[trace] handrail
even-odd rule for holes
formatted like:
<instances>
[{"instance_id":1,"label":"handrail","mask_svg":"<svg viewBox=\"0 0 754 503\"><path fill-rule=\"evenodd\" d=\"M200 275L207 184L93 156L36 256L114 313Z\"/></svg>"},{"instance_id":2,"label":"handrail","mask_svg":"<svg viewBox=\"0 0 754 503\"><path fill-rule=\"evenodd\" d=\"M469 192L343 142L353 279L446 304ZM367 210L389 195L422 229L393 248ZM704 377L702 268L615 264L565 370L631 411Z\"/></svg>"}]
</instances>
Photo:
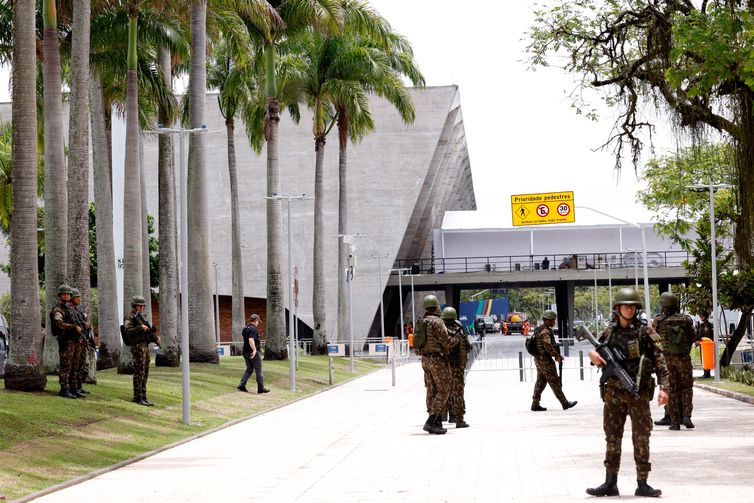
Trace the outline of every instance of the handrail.
<instances>
[{"instance_id":1,"label":"handrail","mask_svg":"<svg viewBox=\"0 0 754 503\"><path fill-rule=\"evenodd\" d=\"M513 272L537 270L552 270L561 269L590 270L595 269L599 270L633 268L642 265L643 261L642 253L635 251L617 251L571 254L553 254L481 256L404 259L395 259L395 269L409 269L414 274L486 272ZM663 251L647 251L647 264L648 268L667 267L682 267L685 262L692 261L692 256L686 251Z\"/></svg>"}]
</instances>

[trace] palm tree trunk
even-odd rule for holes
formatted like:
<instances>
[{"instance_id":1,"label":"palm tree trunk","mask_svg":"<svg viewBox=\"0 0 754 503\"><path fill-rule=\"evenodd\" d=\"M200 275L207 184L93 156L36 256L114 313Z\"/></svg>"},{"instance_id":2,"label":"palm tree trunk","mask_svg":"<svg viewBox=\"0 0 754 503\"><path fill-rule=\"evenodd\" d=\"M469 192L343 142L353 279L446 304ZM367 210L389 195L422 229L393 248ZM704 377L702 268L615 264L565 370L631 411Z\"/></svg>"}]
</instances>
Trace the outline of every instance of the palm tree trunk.
<instances>
[{"instance_id":1,"label":"palm tree trunk","mask_svg":"<svg viewBox=\"0 0 754 503\"><path fill-rule=\"evenodd\" d=\"M339 189L338 212L338 235L344 235L348 234L347 174L348 115L344 108L339 107L338 114L339 160ZM348 320L348 297L346 288L344 271L347 266L348 246L343 239L338 239L338 341L342 342L348 340L349 327Z\"/></svg>"},{"instance_id":2,"label":"palm tree trunk","mask_svg":"<svg viewBox=\"0 0 754 503\"><path fill-rule=\"evenodd\" d=\"M119 331L118 306L113 230L112 182L110 160L110 148L106 133L102 80L99 74L95 74L92 78L90 89L91 97L91 107L93 166L97 259L97 285L99 297L98 314L99 353L96 367L100 370L117 367L121 350L121 339Z\"/></svg>"},{"instance_id":3,"label":"palm tree trunk","mask_svg":"<svg viewBox=\"0 0 754 503\"><path fill-rule=\"evenodd\" d=\"M142 236L142 291L147 303L144 310L143 314L146 319L151 321L152 317L151 294L150 265L149 237L148 226L147 198L146 195L146 182L144 170L143 139L143 135L139 135L139 155L140 177L141 212Z\"/></svg>"},{"instance_id":4,"label":"palm tree trunk","mask_svg":"<svg viewBox=\"0 0 754 503\"><path fill-rule=\"evenodd\" d=\"M215 348L213 323L214 311L210 270L208 204L205 141L203 134L195 134L190 137L188 160L187 200L189 205L188 212L188 237L188 283L189 291L182 294L188 294L190 337L190 362L218 363L219 359ZM190 7L192 43L189 82L191 126L197 128L205 125L206 63L206 0L193 0Z\"/></svg>"},{"instance_id":5,"label":"palm tree trunk","mask_svg":"<svg viewBox=\"0 0 754 503\"><path fill-rule=\"evenodd\" d=\"M267 199L267 285L265 359L279 360L287 358L286 338L285 331L284 295L282 271L282 216L280 200ZM278 151L279 105L275 81L275 51L273 46L267 45L265 49L266 56L267 94L265 122L265 137L267 145L267 197L280 193L280 173Z\"/></svg>"},{"instance_id":6,"label":"palm tree trunk","mask_svg":"<svg viewBox=\"0 0 754 503\"><path fill-rule=\"evenodd\" d=\"M241 333L245 323L245 300L243 284L243 275L239 197L238 189L236 156L234 136L234 120L230 117L226 122L228 153L228 160L231 200L232 253L232 335L233 349L232 354L240 353L242 341Z\"/></svg>"},{"instance_id":7,"label":"palm tree trunk","mask_svg":"<svg viewBox=\"0 0 754 503\"><path fill-rule=\"evenodd\" d=\"M129 45L127 81L126 124L126 141L124 175L125 179L124 192L124 285L123 313L131 311L130 300L135 296L144 295L143 288L142 237L141 172L139 164L139 140L140 134L138 120L138 83L136 46L137 34L137 17L133 14L129 19ZM118 367L118 374L128 374L133 372L133 358L129 346L123 346Z\"/></svg>"},{"instance_id":8,"label":"palm tree trunk","mask_svg":"<svg viewBox=\"0 0 754 503\"><path fill-rule=\"evenodd\" d=\"M87 312L91 310L89 237L89 93L90 73L89 69L90 25L90 0L74 0L73 13L71 60L71 82L69 127L68 215L68 238L71 245L68 258L68 280L81 291L81 308ZM96 359L91 351L88 359L87 382L92 383L96 382Z\"/></svg>"},{"instance_id":9,"label":"palm tree trunk","mask_svg":"<svg viewBox=\"0 0 754 503\"><path fill-rule=\"evenodd\" d=\"M56 2L52 0L45 0L43 6L44 16L44 61L43 65L44 95L44 149L45 173L45 312L49 313L57 302L56 290L59 285L67 280L67 219L66 169L64 156L63 119L61 85L61 68L56 13ZM52 336L45 340L44 361L48 373L57 373L59 360L57 340Z\"/></svg>"},{"instance_id":10,"label":"palm tree trunk","mask_svg":"<svg viewBox=\"0 0 754 503\"><path fill-rule=\"evenodd\" d=\"M39 303L37 260L37 155L36 60L35 2L31 0L14 0L13 5L13 56L12 79L14 83L12 91L12 146L13 212L11 220L11 325L9 354L5 364L4 386L8 389L27 391L43 391L47 380L42 357L43 349Z\"/></svg>"},{"instance_id":11,"label":"palm tree trunk","mask_svg":"<svg viewBox=\"0 0 754 503\"><path fill-rule=\"evenodd\" d=\"M324 154L326 138L322 135L315 138L315 171L314 220L312 298L313 328L313 349L316 354L323 354L322 349L326 349L327 332L326 327L326 286L324 264L325 244L324 239L325 235L324 224Z\"/></svg>"},{"instance_id":12,"label":"palm tree trunk","mask_svg":"<svg viewBox=\"0 0 754 503\"><path fill-rule=\"evenodd\" d=\"M159 229L159 299L161 348L155 359L155 366L177 367L180 363L180 353L178 345L178 315L179 311L178 280L176 203L175 180L175 170L172 138L167 135L159 135L158 155ZM172 77L170 51L162 46L159 53L159 65L166 83L172 90ZM159 122L167 126L173 122L164 106L160 105L159 114Z\"/></svg>"}]
</instances>

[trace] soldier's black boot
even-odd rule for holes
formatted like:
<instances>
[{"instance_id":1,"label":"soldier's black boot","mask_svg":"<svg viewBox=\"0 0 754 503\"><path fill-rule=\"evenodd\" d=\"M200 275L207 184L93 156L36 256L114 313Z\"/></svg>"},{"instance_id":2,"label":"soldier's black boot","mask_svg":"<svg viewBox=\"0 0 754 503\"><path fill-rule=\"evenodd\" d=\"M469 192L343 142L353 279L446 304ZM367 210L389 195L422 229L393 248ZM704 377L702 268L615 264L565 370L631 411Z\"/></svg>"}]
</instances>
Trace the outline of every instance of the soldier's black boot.
<instances>
[{"instance_id":1,"label":"soldier's black boot","mask_svg":"<svg viewBox=\"0 0 754 503\"><path fill-rule=\"evenodd\" d=\"M655 489L648 485L646 480L637 480L638 484L635 494L636 496L651 497L658 497L662 495L662 491L658 489Z\"/></svg>"},{"instance_id":2,"label":"soldier's black boot","mask_svg":"<svg viewBox=\"0 0 754 503\"><path fill-rule=\"evenodd\" d=\"M691 417L689 416L684 416L682 420L682 424L688 429L691 429L695 427L695 426L691 420Z\"/></svg>"},{"instance_id":3,"label":"soldier's black boot","mask_svg":"<svg viewBox=\"0 0 754 503\"><path fill-rule=\"evenodd\" d=\"M680 430L680 424L677 422L671 422L671 425L669 426L669 430L677 431Z\"/></svg>"},{"instance_id":4,"label":"soldier's black boot","mask_svg":"<svg viewBox=\"0 0 754 503\"><path fill-rule=\"evenodd\" d=\"M467 428L471 425L467 424L464 419L458 419L456 422L456 428Z\"/></svg>"},{"instance_id":5,"label":"soldier's black boot","mask_svg":"<svg viewBox=\"0 0 754 503\"><path fill-rule=\"evenodd\" d=\"M654 421L654 424L660 426L670 426L671 424L671 420L670 416L666 415L661 419L657 421Z\"/></svg>"},{"instance_id":6,"label":"soldier's black boot","mask_svg":"<svg viewBox=\"0 0 754 503\"><path fill-rule=\"evenodd\" d=\"M429 415L429 416L423 427L424 430L431 434L444 434L448 431L437 424L438 419L436 415Z\"/></svg>"},{"instance_id":7,"label":"soldier's black boot","mask_svg":"<svg viewBox=\"0 0 754 503\"><path fill-rule=\"evenodd\" d=\"M562 403L563 410L567 410L577 405L577 401L570 401L572 402L567 402L563 404Z\"/></svg>"},{"instance_id":8,"label":"soldier's black boot","mask_svg":"<svg viewBox=\"0 0 754 503\"><path fill-rule=\"evenodd\" d=\"M78 398L77 395L71 393L69 390L65 389L61 389L58 395L65 398L74 399Z\"/></svg>"},{"instance_id":9,"label":"soldier's black boot","mask_svg":"<svg viewBox=\"0 0 754 503\"><path fill-rule=\"evenodd\" d=\"M76 397L80 398L84 398L88 395L84 393L80 389L72 392L70 393L74 394Z\"/></svg>"},{"instance_id":10,"label":"soldier's black boot","mask_svg":"<svg viewBox=\"0 0 754 503\"><path fill-rule=\"evenodd\" d=\"M77 391L77 393L86 395L90 395L91 394L88 390L81 388L80 387Z\"/></svg>"},{"instance_id":11,"label":"soldier's black boot","mask_svg":"<svg viewBox=\"0 0 754 503\"><path fill-rule=\"evenodd\" d=\"M539 403L532 403L531 410L534 411L546 411L547 409L543 407L540 406Z\"/></svg>"},{"instance_id":12,"label":"soldier's black boot","mask_svg":"<svg viewBox=\"0 0 754 503\"><path fill-rule=\"evenodd\" d=\"M617 484L617 473L612 473L606 470L606 479L603 484L594 488L587 488L586 493L592 496L602 497L603 496L619 496L619 490Z\"/></svg>"}]
</instances>

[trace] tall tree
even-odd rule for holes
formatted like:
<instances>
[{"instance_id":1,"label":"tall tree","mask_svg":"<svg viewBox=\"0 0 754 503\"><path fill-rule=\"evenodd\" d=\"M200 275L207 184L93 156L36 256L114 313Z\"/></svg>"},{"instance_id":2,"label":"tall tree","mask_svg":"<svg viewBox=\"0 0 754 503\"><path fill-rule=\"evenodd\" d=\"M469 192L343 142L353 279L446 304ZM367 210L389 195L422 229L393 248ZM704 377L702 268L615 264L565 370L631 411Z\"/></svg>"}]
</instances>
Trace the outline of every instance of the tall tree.
<instances>
[{"instance_id":1,"label":"tall tree","mask_svg":"<svg viewBox=\"0 0 754 503\"><path fill-rule=\"evenodd\" d=\"M73 0L73 15L70 66L70 91L68 169L68 239L71 244L68 255L68 274L69 282L81 291L81 308L89 311L91 307L89 256L89 106L89 85L91 77L89 69L91 0ZM93 349L88 358L91 367L97 366ZM90 375L87 380L93 379Z\"/></svg>"},{"instance_id":2,"label":"tall tree","mask_svg":"<svg viewBox=\"0 0 754 503\"><path fill-rule=\"evenodd\" d=\"M109 143L106 133L103 85L99 72L95 71L92 77L90 88L91 104L93 179L95 206L97 267L98 309L98 332L100 341L97 362L98 369L106 369L116 367L120 359L121 343L119 328L115 254L113 235L112 181Z\"/></svg>"},{"instance_id":3,"label":"tall tree","mask_svg":"<svg viewBox=\"0 0 754 503\"><path fill-rule=\"evenodd\" d=\"M189 318L190 361L218 363L214 340L212 289L211 283L209 249L209 228L206 157L204 134L195 134L190 137L188 160L187 199L189 205L188 212L188 230L190 238L188 244L188 291L182 294L188 294ZM205 125L206 65L206 16L207 4L206 0L192 0L189 8L191 31L191 54L189 76L190 114L190 126L195 129Z\"/></svg>"},{"instance_id":4,"label":"tall tree","mask_svg":"<svg viewBox=\"0 0 754 503\"><path fill-rule=\"evenodd\" d=\"M11 270L12 328L10 336L10 351L5 366L4 386L8 389L34 391L44 389L47 380L43 359L43 337L40 327L37 258L37 151L36 68L35 2L31 0L14 0L13 5L13 33L12 100L13 148L12 152L13 194L13 215L11 219Z\"/></svg>"},{"instance_id":5,"label":"tall tree","mask_svg":"<svg viewBox=\"0 0 754 503\"><path fill-rule=\"evenodd\" d=\"M208 68L208 85L219 90L218 102L221 114L225 120L227 141L227 149L231 207L231 237L232 303L232 339L234 343L234 349L240 349L241 332L245 324L243 270L241 247L241 229L235 143L235 119L238 114L248 110L257 93L255 87L256 81L251 61L252 49L248 42L225 40L215 47L211 63Z\"/></svg>"},{"instance_id":6,"label":"tall tree","mask_svg":"<svg viewBox=\"0 0 754 503\"><path fill-rule=\"evenodd\" d=\"M138 54L137 50L139 6L138 0L130 0L127 6L129 25L128 35L126 113L126 135L124 173L124 283L123 313L131 310L130 301L134 296L147 296L149 292L143 292L143 263L141 184L141 174L139 148L140 142L138 88ZM118 369L118 373L132 373L132 354L127 345L122 347Z\"/></svg>"},{"instance_id":7,"label":"tall tree","mask_svg":"<svg viewBox=\"0 0 754 503\"><path fill-rule=\"evenodd\" d=\"M45 312L49 313L57 302L56 288L67 279L67 258L68 254L66 172L64 151L60 48L57 21L56 0L43 0L43 15L44 35L43 40L44 132L45 194ZM45 340L44 360L47 372L56 373L59 366L57 339L50 337Z\"/></svg>"},{"instance_id":8,"label":"tall tree","mask_svg":"<svg viewBox=\"0 0 754 503\"><path fill-rule=\"evenodd\" d=\"M258 37L263 40L265 60L265 77L266 111L264 121L264 134L267 150L267 196L281 195L280 171L278 151L280 110L280 94L281 89L278 85L276 71L277 66L276 47L282 40L292 37L297 33L310 28L329 33L339 32L342 26L342 9L339 0L274 0L269 2L285 23L284 27L275 27L268 34L258 33ZM285 312L282 261L282 221L281 200L267 199L267 308L265 358L272 359L287 359L285 325Z\"/></svg>"},{"instance_id":9,"label":"tall tree","mask_svg":"<svg viewBox=\"0 0 754 503\"><path fill-rule=\"evenodd\" d=\"M754 28L754 2L747 0L640 2L617 0L606 2L578 0L562 0L555 5L537 10L528 48L533 68L547 66L554 58L568 72L579 76L581 89L597 89L606 94L606 102L621 109L613 135L608 141L616 146L617 168L624 145L628 145L635 164L642 146L640 131L652 127L651 118L643 117L644 103L670 117L679 129L696 135L708 127L726 136L734 146L735 156L737 195L741 210L736 219L735 249L743 271L754 272L754 199L747 195L754 183L754 83L749 36ZM581 101L582 92L574 92L576 109L582 111L588 106Z\"/></svg>"}]
</instances>

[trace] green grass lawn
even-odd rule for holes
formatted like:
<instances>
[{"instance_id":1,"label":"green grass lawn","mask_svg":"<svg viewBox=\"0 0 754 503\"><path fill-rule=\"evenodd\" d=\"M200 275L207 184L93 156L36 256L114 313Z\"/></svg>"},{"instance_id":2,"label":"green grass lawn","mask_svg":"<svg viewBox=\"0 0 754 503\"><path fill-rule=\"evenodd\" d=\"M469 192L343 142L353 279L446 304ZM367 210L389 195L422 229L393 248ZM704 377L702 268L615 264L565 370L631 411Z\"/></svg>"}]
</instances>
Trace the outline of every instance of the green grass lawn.
<instances>
[{"instance_id":1,"label":"green grass lawn","mask_svg":"<svg viewBox=\"0 0 754 503\"><path fill-rule=\"evenodd\" d=\"M132 375L117 375L115 368L97 373L98 384L86 386L93 393L85 399L73 400L58 397L57 376L49 376L45 392L30 393L10 391L0 388L0 495L13 499L127 459L232 421L271 409L328 388L328 357L302 357L296 377L297 391L290 391L288 361L263 361L265 385L273 391L267 394L256 394L254 376L250 382L251 393L241 393L235 389L245 368L242 357L221 358L221 365L191 364L191 425L182 424L181 368L151 367L146 395L157 406L148 408L132 403ZM341 383L355 376L348 371L348 359L335 358L335 383ZM357 376L384 367L383 362L357 361Z\"/></svg>"},{"instance_id":2,"label":"green grass lawn","mask_svg":"<svg viewBox=\"0 0 754 503\"><path fill-rule=\"evenodd\" d=\"M719 384L714 383L710 380L699 380L698 382L714 387L730 391L739 393L750 396L754 396L754 387L738 382L722 380Z\"/></svg>"}]
</instances>

